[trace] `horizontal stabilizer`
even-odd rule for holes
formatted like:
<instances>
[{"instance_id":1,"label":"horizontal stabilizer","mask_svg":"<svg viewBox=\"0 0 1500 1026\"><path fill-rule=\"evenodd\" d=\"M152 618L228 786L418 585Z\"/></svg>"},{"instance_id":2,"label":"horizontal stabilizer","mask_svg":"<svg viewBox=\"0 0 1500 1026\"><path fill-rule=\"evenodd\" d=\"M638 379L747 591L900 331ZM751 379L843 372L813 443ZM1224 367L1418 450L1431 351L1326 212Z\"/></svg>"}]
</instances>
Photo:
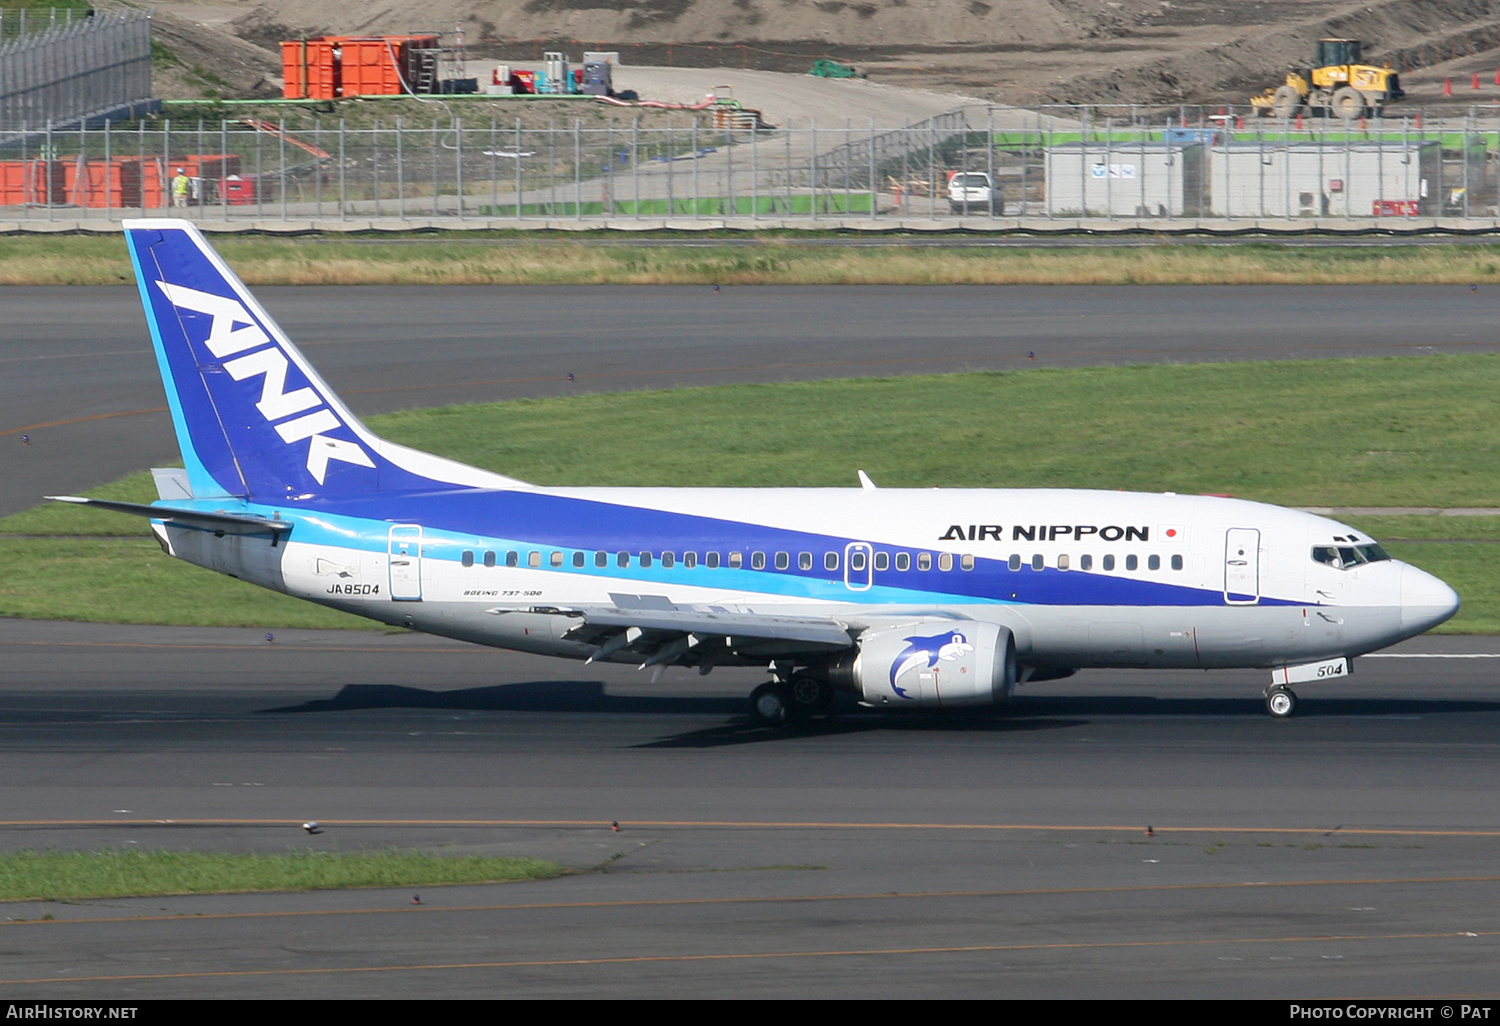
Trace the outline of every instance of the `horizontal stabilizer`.
<instances>
[{"instance_id":1,"label":"horizontal stabilizer","mask_svg":"<svg viewBox=\"0 0 1500 1026\"><path fill-rule=\"evenodd\" d=\"M51 500L89 506L163 521L169 523L230 534L247 535L270 535L278 538L290 533L293 525L286 521L214 511L172 509L160 506L72 496L47 496Z\"/></svg>"}]
</instances>

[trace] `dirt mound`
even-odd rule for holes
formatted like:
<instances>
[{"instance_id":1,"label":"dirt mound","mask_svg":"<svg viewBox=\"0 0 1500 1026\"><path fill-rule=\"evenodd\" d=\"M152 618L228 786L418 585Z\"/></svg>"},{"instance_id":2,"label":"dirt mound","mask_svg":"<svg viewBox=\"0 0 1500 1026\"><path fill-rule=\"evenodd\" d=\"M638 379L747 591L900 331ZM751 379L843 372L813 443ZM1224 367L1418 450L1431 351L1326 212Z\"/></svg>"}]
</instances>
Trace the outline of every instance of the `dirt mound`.
<instances>
[{"instance_id":1,"label":"dirt mound","mask_svg":"<svg viewBox=\"0 0 1500 1026\"><path fill-rule=\"evenodd\" d=\"M279 96L281 92L281 64L279 54L247 41L228 31L204 25L158 7L152 14L153 59L152 79L154 95L169 99L228 98L234 97L257 98Z\"/></svg>"},{"instance_id":2,"label":"dirt mound","mask_svg":"<svg viewBox=\"0 0 1500 1026\"><path fill-rule=\"evenodd\" d=\"M268 0L235 22L237 30L260 37L262 26L284 27L294 32L396 33L463 25L471 41L554 40L609 43L820 40L834 44L889 46L893 40L921 44L1021 41L1037 42L1058 41L1088 34L1115 18L1117 5L1104 0L756 0L526 0L505 3L474 0L404 0L376 5L340 0Z\"/></svg>"},{"instance_id":3,"label":"dirt mound","mask_svg":"<svg viewBox=\"0 0 1500 1026\"><path fill-rule=\"evenodd\" d=\"M274 45L281 39L329 33L394 33L461 30L473 51L506 60L536 59L546 50L620 49L628 62L804 71L818 55L852 60L875 81L958 91L1020 106L1042 103L1244 103L1250 93L1278 82L1288 64L1306 64L1319 36L1349 36L1364 41L1369 57L1409 71L1500 46L1500 0L1075 0L508 0L391 0L378 6L349 0L166 0L165 7L222 27L261 47L272 63L256 65L256 74L276 75ZM199 65L227 78L218 57L207 53Z\"/></svg>"}]
</instances>

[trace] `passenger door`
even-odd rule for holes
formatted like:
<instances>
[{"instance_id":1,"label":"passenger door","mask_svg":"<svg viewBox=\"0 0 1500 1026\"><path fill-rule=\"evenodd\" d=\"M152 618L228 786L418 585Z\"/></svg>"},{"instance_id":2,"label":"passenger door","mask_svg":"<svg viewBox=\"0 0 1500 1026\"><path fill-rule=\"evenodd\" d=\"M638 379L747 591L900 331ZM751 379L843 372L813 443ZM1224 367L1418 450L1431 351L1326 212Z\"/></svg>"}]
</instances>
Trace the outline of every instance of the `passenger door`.
<instances>
[{"instance_id":1,"label":"passenger door","mask_svg":"<svg viewBox=\"0 0 1500 1026\"><path fill-rule=\"evenodd\" d=\"M1229 529L1226 536L1224 597L1226 604L1257 604L1259 597L1259 531L1254 529Z\"/></svg>"}]
</instances>

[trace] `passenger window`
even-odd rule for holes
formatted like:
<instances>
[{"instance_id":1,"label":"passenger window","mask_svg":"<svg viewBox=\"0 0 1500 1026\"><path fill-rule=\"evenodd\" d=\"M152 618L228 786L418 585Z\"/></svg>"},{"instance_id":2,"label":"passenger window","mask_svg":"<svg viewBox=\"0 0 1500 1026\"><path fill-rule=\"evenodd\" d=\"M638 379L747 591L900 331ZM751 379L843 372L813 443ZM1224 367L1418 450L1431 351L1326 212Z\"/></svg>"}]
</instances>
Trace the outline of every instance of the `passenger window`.
<instances>
[{"instance_id":1,"label":"passenger window","mask_svg":"<svg viewBox=\"0 0 1500 1026\"><path fill-rule=\"evenodd\" d=\"M877 571L885 571L889 569L890 561L889 553L884 551L879 551L874 554L874 569Z\"/></svg>"},{"instance_id":2,"label":"passenger window","mask_svg":"<svg viewBox=\"0 0 1500 1026\"><path fill-rule=\"evenodd\" d=\"M851 572L863 572L866 568L866 553L859 550L855 550L849 554L849 568Z\"/></svg>"},{"instance_id":3,"label":"passenger window","mask_svg":"<svg viewBox=\"0 0 1500 1026\"><path fill-rule=\"evenodd\" d=\"M540 567L541 563L541 552L533 550L528 554L528 565L533 568Z\"/></svg>"},{"instance_id":4,"label":"passenger window","mask_svg":"<svg viewBox=\"0 0 1500 1026\"><path fill-rule=\"evenodd\" d=\"M1160 568L1161 563L1159 555L1152 554L1148 558L1148 569L1153 571L1161 569Z\"/></svg>"},{"instance_id":5,"label":"passenger window","mask_svg":"<svg viewBox=\"0 0 1500 1026\"><path fill-rule=\"evenodd\" d=\"M1063 570L1068 570L1070 565L1070 557L1066 554L1058 555L1057 564L1058 569Z\"/></svg>"},{"instance_id":6,"label":"passenger window","mask_svg":"<svg viewBox=\"0 0 1500 1026\"><path fill-rule=\"evenodd\" d=\"M751 568L754 570L763 570L766 565L766 558L765 553L757 551L751 554Z\"/></svg>"},{"instance_id":7,"label":"passenger window","mask_svg":"<svg viewBox=\"0 0 1500 1026\"><path fill-rule=\"evenodd\" d=\"M664 551L661 555L661 565L665 568L672 568L675 564L675 556L673 552L669 551Z\"/></svg>"},{"instance_id":8,"label":"passenger window","mask_svg":"<svg viewBox=\"0 0 1500 1026\"><path fill-rule=\"evenodd\" d=\"M720 565L720 554L716 551L705 553L705 565L709 568L718 568Z\"/></svg>"},{"instance_id":9,"label":"passenger window","mask_svg":"<svg viewBox=\"0 0 1500 1026\"><path fill-rule=\"evenodd\" d=\"M461 555L461 565L465 567L473 567L475 560L473 551L464 550Z\"/></svg>"},{"instance_id":10,"label":"passenger window","mask_svg":"<svg viewBox=\"0 0 1500 1026\"><path fill-rule=\"evenodd\" d=\"M1091 570L1092 566L1092 556L1087 554L1080 556L1079 567L1081 570L1086 571Z\"/></svg>"},{"instance_id":11,"label":"passenger window","mask_svg":"<svg viewBox=\"0 0 1500 1026\"><path fill-rule=\"evenodd\" d=\"M515 567L519 565L519 554L514 551L507 551L504 564L508 567ZM487 567L494 567L496 564L496 554L491 551L485 551L483 563Z\"/></svg>"},{"instance_id":12,"label":"passenger window","mask_svg":"<svg viewBox=\"0 0 1500 1026\"><path fill-rule=\"evenodd\" d=\"M790 555L785 552L776 552L774 559L774 565L776 570L787 570L790 566Z\"/></svg>"},{"instance_id":13,"label":"passenger window","mask_svg":"<svg viewBox=\"0 0 1500 1026\"><path fill-rule=\"evenodd\" d=\"M735 569L740 569L743 565L743 553L736 551L729 553L728 559L728 567Z\"/></svg>"},{"instance_id":14,"label":"passenger window","mask_svg":"<svg viewBox=\"0 0 1500 1026\"><path fill-rule=\"evenodd\" d=\"M1183 558L1180 554L1176 554L1171 557L1171 569L1175 571L1179 571L1183 569Z\"/></svg>"},{"instance_id":15,"label":"passenger window","mask_svg":"<svg viewBox=\"0 0 1500 1026\"><path fill-rule=\"evenodd\" d=\"M1008 560L1008 568L1012 571L1018 571L1021 566L1021 557L1017 554L1012 554Z\"/></svg>"},{"instance_id":16,"label":"passenger window","mask_svg":"<svg viewBox=\"0 0 1500 1026\"><path fill-rule=\"evenodd\" d=\"M1134 554L1126 556L1125 569L1128 571L1135 571L1138 567L1138 557Z\"/></svg>"},{"instance_id":17,"label":"passenger window","mask_svg":"<svg viewBox=\"0 0 1500 1026\"><path fill-rule=\"evenodd\" d=\"M652 554L649 552L641 552L639 555L639 565L644 568L649 568L652 564Z\"/></svg>"},{"instance_id":18,"label":"passenger window","mask_svg":"<svg viewBox=\"0 0 1500 1026\"><path fill-rule=\"evenodd\" d=\"M910 569L910 554L905 552L896 553L895 564L896 571L905 572Z\"/></svg>"},{"instance_id":19,"label":"passenger window","mask_svg":"<svg viewBox=\"0 0 1500 1026\"><path fill-rule=\"evenodd\" d=\"M932 567L932 555L926 552L918 553L917 560L917 566L918 570L923 572L930 571Z\"/></svg>"},{"instance_id":20,"label":"passenger window","mask_svg":"<svg viewBox=\"0 0 1500 1026\"><path fill-rule=\"evenodd\" d=\"M683 553L683 566L690 569L697 567L697 553L690 551Z\"/></svg>"},{"instance_id":21,"label":"passenger window","mask_svg":"<svg viewBox=\"0 0 1500 1026\"><path fill-rule=\"evenodd\" d=\"M951 571L953 566L953 554L946 552L939 554L938 563L940 571L947 572Z\"/></svg>"},{"instance_id":22,"label":"passenger window","mask_svg":"<svg viewBox=\"0 0 1500 1026\"><path fill-rule=\"evenodd\" d=\"M564 553L557 551L553 551L550 555L550 565L553 567L561 567L564 563Z\"/></svg>"},{"instance_id":23,"label":"passenger window","mask_svg":"<svg viewBox=\"0 0 1500 1026\"><path fill-rule=\"evenodd\" d=\"M1116 564L1116 560L1114 554L1108 554L1103 557L1102 566L1105 571L1114 571Z\"/></svg>"},{"instance_id":24,"label":"passenger window","mask_svg":"<svg viewBox=\"0 0 1500 1026\"><path fill-rule=\"evenodd\" d=\"M805 571L813 569L813 555L809 552L802 552L798 554L798 568Z\"/></svg>"},{"instance_id":25,"label":"passenger window","mask_svg":"<svg viewBox=\"0 0 1500 1026\"><path fill-rule=\"evenodd\" d=\"M1040 554L1036 554L1032 556L1031 567L1034 571L1041 571L1044 567L1044 557Z\"/></svg>"},{"instance_id":26,"label":"passenger window","mask_svg":"<svg viewBox=\"0 0 1500 1026\"><path fill-rule=\"evenodd\" d=\"M572 558L572 565L576 568L584 568L586 561L586 557L584 552L580 550L574 552Z\"/></svg>"},{"instance_id":27,"label":"passenger window","mask_svg":"<svg viewBox=\"0 0 1500 1026\"><path fill-rule=\"evenodd\" d=\"M830 571L837 571L839 568L839 554L835 552L826 552L824 559L825 570Z\"/></svg>"},{"instance_id":28,"label":"passenger window","mask_svg":"<svg viewBox=\"0 0 1500 1026\"><path fill-rule=\"evenodd\" d=\"M960 562L961 568L965 571L973 571L975 564L975 557L971 554L962 554Z\"/></svg>"},{"instance_id":29,"label":"passenger window","mask_svg":"<svg viewBox=\"0 0 1500 1026\"><path fill-rule=\"evenodd\" d=\"M603 551L596 551L594 555L594 560L596 568L603 568L608 566L608 554Z\"/></svg>"},{"instance_id":30,"label":"passenger window","mask_svg":"<svg viewBox=\"0 0 1500 1026\"><path fill-rule=\"evenodd\" d=\"M621 568L628 568L630 565L630 556L628 552L621 551L617 553L617 565Z\"/></svg>"}]
</instances>

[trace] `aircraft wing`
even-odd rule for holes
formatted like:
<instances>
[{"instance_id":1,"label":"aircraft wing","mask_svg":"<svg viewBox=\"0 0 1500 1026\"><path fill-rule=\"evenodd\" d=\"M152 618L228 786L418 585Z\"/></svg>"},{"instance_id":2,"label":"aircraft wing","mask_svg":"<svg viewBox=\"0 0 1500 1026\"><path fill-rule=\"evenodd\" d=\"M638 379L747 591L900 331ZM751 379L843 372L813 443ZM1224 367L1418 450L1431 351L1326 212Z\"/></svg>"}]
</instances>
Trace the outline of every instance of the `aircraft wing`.
<instances>
[{"instance_id":1,"label":"aircraft wing","mask_svg":"<svg viewBox=\"0 0 1500 1026\"><path fill-rule=\"evenodd\" d=\"M596 646L590 661L612 657L619 653L642 658L642 666L674 664L711 665L727 653L746 660L802 653L835 651L854 647L850 624L834 619L736 611L716 606L699 607L677 606L660 597L612 594L615 605L545 610L574 617L579 621L563 636L568 640ZM498 614L512 610L497 607L490 612Z\"/></svg>"},{"instance_id":2,"label":"aircraft wing","mask_svg":"<svg viewBox=\"0 0 1500 1026\"><path fill-rule=\"evenodd\" d=\"M291 532L293 526L290 522L216 511L184 510L152 505L70 496L46 496L51 500L92 506L104 509L227 534L252 535L271 535L275 541Z\"/></svg>"}]
</instances>

